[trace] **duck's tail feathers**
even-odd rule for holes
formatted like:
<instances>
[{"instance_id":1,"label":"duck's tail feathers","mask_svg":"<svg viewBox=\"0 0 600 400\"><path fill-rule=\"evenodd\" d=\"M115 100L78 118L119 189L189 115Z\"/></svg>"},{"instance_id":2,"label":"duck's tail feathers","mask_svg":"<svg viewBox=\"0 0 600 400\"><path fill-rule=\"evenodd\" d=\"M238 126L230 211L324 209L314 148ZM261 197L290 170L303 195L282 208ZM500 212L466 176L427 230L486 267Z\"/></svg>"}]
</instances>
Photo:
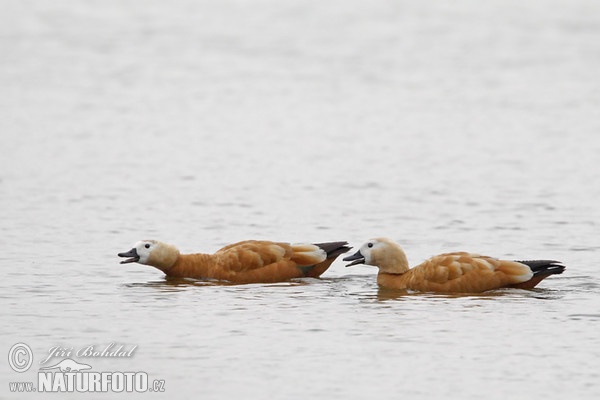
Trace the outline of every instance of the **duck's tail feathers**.
<instances>
[{"instance_id":1,"label":"duck's tail feathers","mask_svg":"<svg viewBox=\"0 0 600 400\"><path fill-rule=\"evenodd\" d=\"M350 250L352 247L348 246L348 242L344 241L340 241L338 242L318 243L314 244L323 250L327 253L327 259L335 258L344 253Z\"/></svg>"},{"instance_id":2,"label":"duck's tail feathers","mask_svg":"<svg viewBox=\"0 0 600 400\"><path fill-rule=\"evenodd\" d=\"M315 265L311 269L306 272L306 276L315 278L319 276L324 273L338 256L350 250L351 248L346 241L342 241L338 242L333 242L313 244L323 250L327 255L325 260Z\"/></svg>"},{"instance_id":3,"label":"duck's tail feathers","mask_svg":"<svg viewBox=\"0 0 600 400\"><path fill-rule=\"evenodd\" d=\"M563 273L566 268L560 261L550 260L525 260L523 261L516 261L530 267L535 277L539 275L546 275L559 274Z\"/></svg>"},{"instance_id":4,"label":"duck's tail feathers","mask_svg":"<svg viewBox=\"0 0 600 400\"><path fill-rule=\"evenodd\" d=\"M551 275L558 274L562 274L566 268L561 262L553 260L524 260L516 262L527 265L532 270L533 274L532 278L527 281L512 286L515 287L525 289L532 289L542 280Z\"/></svg>"}]
</instances>

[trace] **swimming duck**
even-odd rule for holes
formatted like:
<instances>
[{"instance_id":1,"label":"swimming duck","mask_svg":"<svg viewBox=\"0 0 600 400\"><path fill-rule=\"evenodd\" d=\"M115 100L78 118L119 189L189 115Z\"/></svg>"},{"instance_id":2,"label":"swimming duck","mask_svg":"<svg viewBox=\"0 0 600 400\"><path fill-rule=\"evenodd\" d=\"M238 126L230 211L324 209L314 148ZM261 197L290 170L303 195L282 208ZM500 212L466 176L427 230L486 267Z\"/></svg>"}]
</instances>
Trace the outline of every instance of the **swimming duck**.
<instances>
[{"instance_id":1,"label":"swimming duck","mask_svg":"<svg viewBox=\"0 0 600 400\"><path fill-rule=\"evenodd\" d=\"M532 289L543 279L554 274L560 274L566 269L560 262L549 260L515 261L500 260L495 258L464 252L445 253L433 257L410 269L405 252L398 244L387 238L376 238L368 241L354 254L343 259L345 261L353 261L348 266L359 264L368 264L379 268L377 279L378 284L382 287L396 289L404 289L427 292L453 293L475 293L499 288L512 287L526 289Z\"/></svg>"},{"instance_id":2,"label":"swimming duck","mask_svg":"<svg viewBox=\"0 0 600 400\"><path fill-rule=\"evenodd\" d=\"M117 254L125 259L120 264L135 262L155 267L171 277L225 280L234 283L273 283L301 277L318 277L325 272L337 257L351 249L345 241L314 244L290 244L277 242L250 240L225 246L213 254L181 254L175 246L154 240L146 240L136 243L130 251Z\"/></svg>"}]
</instances>

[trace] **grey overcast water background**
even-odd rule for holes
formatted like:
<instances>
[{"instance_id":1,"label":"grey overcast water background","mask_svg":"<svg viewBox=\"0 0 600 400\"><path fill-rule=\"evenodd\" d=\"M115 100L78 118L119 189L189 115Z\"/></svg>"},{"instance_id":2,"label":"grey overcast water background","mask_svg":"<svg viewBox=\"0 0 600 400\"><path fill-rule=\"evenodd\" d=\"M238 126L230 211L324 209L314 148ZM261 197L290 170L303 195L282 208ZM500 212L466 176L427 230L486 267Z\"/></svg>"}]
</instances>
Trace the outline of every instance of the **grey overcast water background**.
<instances>
[{"instance_id":1,"label":"grey overcast water background","mask_svg":"<svg viewBox=\"0 0 600 400\"><path fill-rule=\"evenodd\" d=\"M600 288L598 280L600 197L600 4L596 1L272 1L80 1L2 0L0 9L0 261L4 274L0 282L1 398L49 398L49 394L9 392L9 382L36 381L40 363L54 346L75 349L114 345L137 346L132 358L74 358L98 371L146 371L150 379L164 379L165 393L61 394L53 398L221 398L350 399L368 398L457 399L600 399ZM547 279L534 291L504 290L472 296L406 295L378 290L374 269L362 265L347 270L339 259L322 278L271 285L230 286L166 280L157 270L136 264L120 265L116 252L128 250L138 239L153 238L176 244L183 252L210 252L235 241L260 238L293 242L346 240L356 247L372 236L388 236L402 243L412 265L442 251L464 250L508 258L546 258L562 260L568 268L564 274ZM34 356L31 370L15 373L6 362L10 347L19 341L31 346Z\"/></svg>"}]
</instances>

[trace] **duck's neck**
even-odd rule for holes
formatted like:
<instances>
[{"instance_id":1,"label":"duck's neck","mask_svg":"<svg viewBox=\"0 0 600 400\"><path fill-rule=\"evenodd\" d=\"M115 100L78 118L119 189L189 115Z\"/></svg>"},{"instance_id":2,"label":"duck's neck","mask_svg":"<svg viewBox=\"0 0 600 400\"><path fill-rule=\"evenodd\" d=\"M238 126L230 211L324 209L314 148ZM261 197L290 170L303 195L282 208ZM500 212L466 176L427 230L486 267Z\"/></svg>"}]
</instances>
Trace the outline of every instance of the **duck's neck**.
<instances>
[{"instance_id":1,"label":"duck's neck","mask_svg":"<svg viewBox=\"0 0 600 400\"><path fill-rule=\"evenodd\" d=\"M383 258L377 262L379 269L379 274L389 274L398 275L406 273L409 270L409 266L407 258L404 252L401 248L398 248L393 251L387 252Z\"/></svg>"},{"instance_id":2,"label":"duck's neck","mask_svg":"<svg viewBox=\"0 0 600 400\"><path fill-rule=\"evenodd\" d=\"M211 276L209 271L214 264L213 255L209 254L198 253L196 254L187 254L179 255L173 266L163 271L167 276L178 277L186 277L201 278Z\"/></svg>"},{"instance_id":3,"label":"duck's neck","mask_svg":"<svg viewBox=\"0 0 600 400\"><path fill-rule=\"evenodd\" d=\"M377 277L377 281L378 285L385 288L398 289L402 290L407 288L406 285L406 279L408 276L407 274L391 273L386 273L380 271Z\"/></svg>"},{"instance_id":4,"label":"duck's neck","mask_svg":"<svg viewBox=\"0 0 600 400\"><path fill-rule=\"evenodd\" d=\"M179 250L175 246L163 243L161 243L152 251L147 261L147 264L153 266L158 269L165 272L174 266L178 260L180 256Z\"/></svg>"}]
</instances>

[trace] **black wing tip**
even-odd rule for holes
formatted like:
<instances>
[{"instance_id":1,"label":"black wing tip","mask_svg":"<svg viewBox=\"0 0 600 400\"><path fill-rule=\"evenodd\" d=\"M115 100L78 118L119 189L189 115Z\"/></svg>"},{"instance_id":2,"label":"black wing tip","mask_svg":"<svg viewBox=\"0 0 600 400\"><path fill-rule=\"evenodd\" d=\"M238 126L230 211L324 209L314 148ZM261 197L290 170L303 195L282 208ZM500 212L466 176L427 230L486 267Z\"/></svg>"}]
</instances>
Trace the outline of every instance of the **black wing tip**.
<instances>
[{"instance_id":1,"label":"black wing tip","mask_svg":"<svg viewBox=\"0 0 600 400\"><path fill-rule=\"evenodd\" d=\"M567 267L560 261L554 260L522 260L518 262L529 266L534 273L534 275L541 274L562 274Z\"/></svg>"},{"instance_id":2,"label":"black wing tip","mask_svg":"<svg viewBox=\"0 0 600 400\"><path fill-rule=\"evenodd\" d=\"M349 251L352 247L348 245L348 241L340 241L336 242L317 243L313 244L316 245L327 253L327 258L336 257L340 255Z\"/></svg>"}]
</instances>

